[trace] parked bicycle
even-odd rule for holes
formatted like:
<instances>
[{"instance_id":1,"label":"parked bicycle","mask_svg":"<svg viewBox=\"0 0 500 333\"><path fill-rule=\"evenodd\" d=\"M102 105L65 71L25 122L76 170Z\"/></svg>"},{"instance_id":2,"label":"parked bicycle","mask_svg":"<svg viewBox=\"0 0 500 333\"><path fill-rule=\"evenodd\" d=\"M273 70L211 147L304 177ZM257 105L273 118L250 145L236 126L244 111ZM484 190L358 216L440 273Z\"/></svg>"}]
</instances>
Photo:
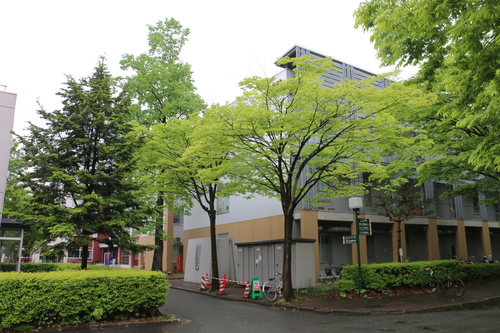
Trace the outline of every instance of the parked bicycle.
<instances>
[{"instance_id":1,"label":"parked bicycle","mask_svg":"<svg viewBox=\"0 0 500 333\"><path fill-rule=\"evenodd\" d=\"M282 272L281 272L276 273L276 274L263 284L262 289L264 296L267 300L272 302L276 299L278 295L282 297L283 282L282 279Z\"/></svg>"},{"instance_id":2,"label":"parked bicycle","mask_svg":"<svg viewBox=\"0 0 500 333\"><path fill-rule=\"evenodd\" d=\"M342 270L344 265L342 263L342 267L333 267L332 265L333 263L324 269L324 273L322 277L324 283L335 283L341 280L342 276Z\"/></svg>"},{"instance_id":3,"label":"parked bicycle","mask_svg":"<svg viewBox=\"0 0 500 333\"><path fill-rule=\"evenodd\" d=\"M444 280L437 277L438 273L437 275L431 268L426 268L426 271L429 271L429 277L425 278L422 284L422 290L426 293L434 293L438 289L439 285L443 285L443 294L447 290L454 295L458 297L462 296L465 292L466 289L463 281L456 277L452 277L445 273L438 275L445 278ZM445 268L449 270L452 268Z\"/></svg>"}]
</instances>

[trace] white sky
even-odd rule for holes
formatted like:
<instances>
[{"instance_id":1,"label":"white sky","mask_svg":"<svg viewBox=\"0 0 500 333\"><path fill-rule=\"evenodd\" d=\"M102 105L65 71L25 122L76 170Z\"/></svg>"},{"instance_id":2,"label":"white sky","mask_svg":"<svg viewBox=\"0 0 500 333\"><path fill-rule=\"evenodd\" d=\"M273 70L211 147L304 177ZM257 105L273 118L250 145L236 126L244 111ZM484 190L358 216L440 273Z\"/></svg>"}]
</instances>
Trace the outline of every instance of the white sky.
<instances>
[{"instance_id":1,"label":"white sky","mask_svg":"<svg viewBox=\"0 0 500 333\"><path fill-rule=\"evenodd\" d=\"M240 93L238 84L243 78L254 75L271 76L280 70L274 66L274 61L296 44L377 73L387 71L381 70L368 34L354 28L353 12L362 1L354 0L255 0L251 1L223 0L88 0L84 1L72 0L0 0L0 85L7 85L6 92L17 93L17 101L14 131L21 133L29 121L37 122L37 98L48 112L60 108L60 99L56 94L66 81L65 74L72 75L78 79L91 75L100 55L106 55L109 69L114 76L122 75L119 64L123 54L129 53L137 55L148 51L147 40L147 25L154 25L160 20L173 17L190 30L189 40L183 50L182 60L191 64L196 87L201 96L208 104L230 102Z\"/></svg>"}]
</instances>

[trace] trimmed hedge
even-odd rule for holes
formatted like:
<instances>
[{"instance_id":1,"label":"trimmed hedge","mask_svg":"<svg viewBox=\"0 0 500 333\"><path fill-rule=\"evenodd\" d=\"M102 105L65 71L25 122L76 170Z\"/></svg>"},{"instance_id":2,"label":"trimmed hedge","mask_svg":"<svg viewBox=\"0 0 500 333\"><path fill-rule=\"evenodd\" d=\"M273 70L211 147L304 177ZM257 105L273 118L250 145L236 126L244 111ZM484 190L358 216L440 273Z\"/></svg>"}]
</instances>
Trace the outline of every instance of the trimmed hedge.
<instances>
[{"instance_id":1,"label":"trimmed hedge","mask_svg":"<svg viewBox=\"0 0 500 333\"><path fill-rule=\"evenodd\" d=\"M28 272L32 273L43 272L49 272L67 270L81 270L81 264L73 263L21 263L21 272ZM17 265L16 263L0 263L0 272L15 272ZM105 270L112 268L104 266L98 265L91 265L89 264L87 270Z\"/></svg>"},{"instance_id":2,"label":"trimmed hedge","mask_svg":"<svg viewBox=\"0 0 500 333\"><path fill-rule=\"evenodd\" d=\"M46 273L0 273L0 329L8 329L20 324L42 327L46 325L70 325L101 320L126 319L131 317L148 316L156 314L157 308L165 303L169 286L162 272L154 272L134 269L120 270L77 271L71 270Z\"/></svg>"},{"instance_id":3,"label":"trimmed hedge","mask_svg":"<svg viewBox=\"0 0 500 333\"><path fill-rule=\"evenodd\" d=\"M421 281L430 274L425 269L430 268L439 273L446 273L451 276L458 277L465 282L483 279L500 279L500 263L490 264L484 264L462 265L458 260L441 260L437 261L424 261L408 263L392 263L361 265L361 269L363 282L363 288L382 292L390 290L397 287L409 287L411 288L420 287ZM342 280L337 283L338 288L342 291L349 292L357 289L358 269L357 265L352 265L348 266L344 266ZM446 268L452 268L448 271Z\"/></svg>"}]
</instances>

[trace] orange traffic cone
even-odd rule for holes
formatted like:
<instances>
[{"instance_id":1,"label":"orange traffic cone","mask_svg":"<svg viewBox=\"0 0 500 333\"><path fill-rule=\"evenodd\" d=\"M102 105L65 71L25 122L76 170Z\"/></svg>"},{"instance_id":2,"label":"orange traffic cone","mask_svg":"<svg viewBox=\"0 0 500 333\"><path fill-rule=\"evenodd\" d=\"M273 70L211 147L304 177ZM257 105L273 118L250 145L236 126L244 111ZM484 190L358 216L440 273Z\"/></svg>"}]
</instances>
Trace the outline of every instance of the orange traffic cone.
<instances>
[{"instance_id":1,"label":"orange traffic cone","mask_svg":"<svg viewBox=\"0 0 500 333\"><path fill-rule=\"evenodd\" d=\"M218 295L226 295L225 291L224 288L225 290L224 284L225 284L223 279L220 279L219 282L220 282L219 285L219 290Z\"/></svg>"},{"instance_id":2,"label":"orange traffic cone","mask_svg":"<svg viewBox=\"0 0 500 333\"><path fill-rule=\"evenodd\" d=\"M227 281L226 273L224 273L223 278L224 288L228 288Z\"/></svg>"},{"instance_id":3,"label":"orange traffic cone","mask_svg":"<svg viewBox=\"0 0 500 333\"><path fill-rule=\"evenodd\" d=\"M247 299L249 295L250 289L250 281L247 281L246 284L243 298Z\"/></svg>"}]
</instances>

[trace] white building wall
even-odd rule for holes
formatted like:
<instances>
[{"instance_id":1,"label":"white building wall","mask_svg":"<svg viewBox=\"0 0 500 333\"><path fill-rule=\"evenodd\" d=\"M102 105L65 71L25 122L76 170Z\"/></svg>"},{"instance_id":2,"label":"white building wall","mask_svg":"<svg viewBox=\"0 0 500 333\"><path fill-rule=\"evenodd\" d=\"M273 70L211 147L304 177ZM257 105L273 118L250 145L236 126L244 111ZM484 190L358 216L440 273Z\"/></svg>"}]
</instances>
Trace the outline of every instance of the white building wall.
<instances>
[{"instance_id":1,"label":"white building wall","mask_svg":"<svg viewBox=\"0 0 500 333\"><path fill-rule=\"evenodd\" d=\"M226 213L217 214L217 225L232 223L255 219L263 218L271 216L282 215L283 213L280 202L276 199L262 196L256 196L251 199L246 199L241 196L231 196L229 200L229 211ZM199 204L195 203L190 216L184 216L184 230L188 230L206 227L209 226L208 214L200 208Z\"/></svg>"},{"instance_id":2,"label":"white building wall","mask_svg":"<svg viewBox=\"0 0 500 333\"><path fill-rule=\"evenodd\" d=\"M4 198L9 164L10 152L12 136L11 132L13 128L14 117L16 100L17 96L16 94L0 91L0 212L3 211Z\"/></svg>"}]
</instances>

